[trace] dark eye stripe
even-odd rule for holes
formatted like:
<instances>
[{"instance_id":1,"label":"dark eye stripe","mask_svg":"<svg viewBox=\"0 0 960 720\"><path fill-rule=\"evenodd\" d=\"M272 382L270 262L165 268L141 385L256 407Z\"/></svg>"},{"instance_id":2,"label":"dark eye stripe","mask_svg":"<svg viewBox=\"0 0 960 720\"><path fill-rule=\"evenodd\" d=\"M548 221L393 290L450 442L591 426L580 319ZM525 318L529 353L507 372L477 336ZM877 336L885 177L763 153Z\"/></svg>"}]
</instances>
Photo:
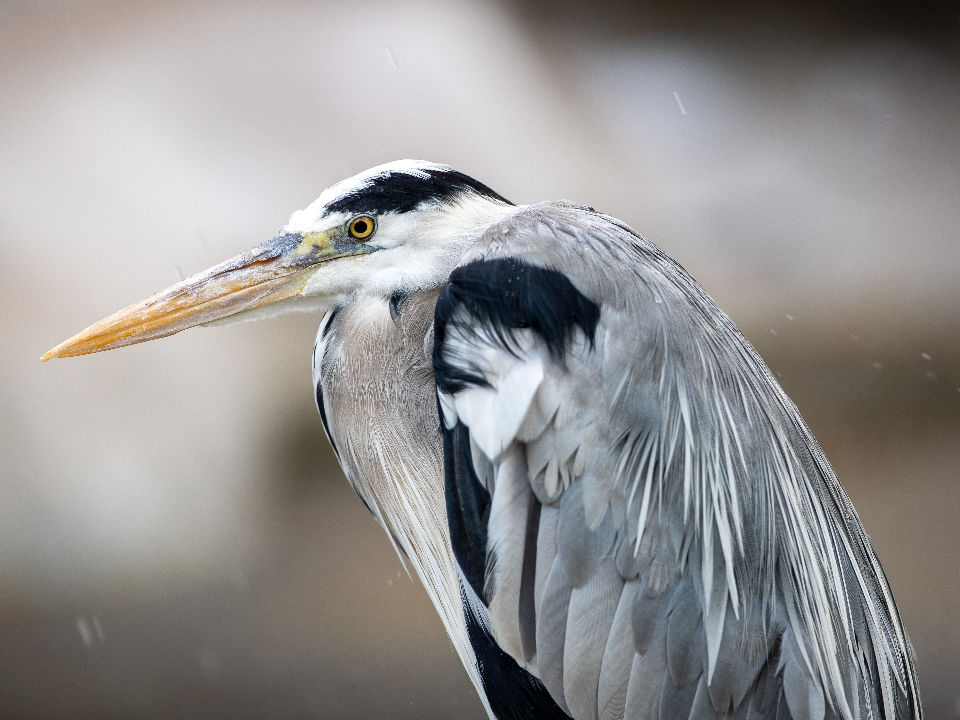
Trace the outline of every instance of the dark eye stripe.
<instances>
[{"instance_id":1,"label":"dark eye stripe","mask_svg":"<svg viewBox=\"0 0 960 720\"><path fill-rule=\"evenodd\" d=\"M362 213L411 212L424 203L432 201L444 202L463 192L470 192L508 204L512 204L488 187L468 176L456 171L432 169L415 175L402 172L394 172L377 178L367 185L333 201L326 209L327 213L339 212Z\"/></svg>"}]
</instances>

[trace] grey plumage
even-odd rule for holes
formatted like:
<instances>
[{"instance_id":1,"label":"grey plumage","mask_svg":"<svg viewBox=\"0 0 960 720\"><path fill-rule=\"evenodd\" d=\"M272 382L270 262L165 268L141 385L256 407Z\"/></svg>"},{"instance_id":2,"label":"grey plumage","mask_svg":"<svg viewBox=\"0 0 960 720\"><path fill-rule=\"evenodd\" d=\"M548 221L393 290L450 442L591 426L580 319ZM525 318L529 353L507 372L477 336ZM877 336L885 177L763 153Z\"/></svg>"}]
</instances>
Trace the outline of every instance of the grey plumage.
<instances>
[{"instance_id":1,"label":"grey plumage","mask_svg":"<svg viewBox=\"0 0 960 720\"><path fill-rule=\"evenodd\" d=\"M434 412L411 412L411 408L435 407L435 387L429 359L424 350L424 339L430 328L437 291L412 296L400 317L391 316L388 300L372 296L357 301L328 316L320 327L314 359L314 381L322 391L318 399L325 404L330 438L339 450L341 466L357 493L386 530L395 546L409 558L441 615L452 642L476 685L480 686L475 657L467 639L456 568L449 542L443 498L443 460L438 438L438 420Z\"/></svg>"},{"instance_id":2,"label":"grey plumage","mask_svg":"<svg viewBox=\"0 0 960 720\"><path fill-rule=\"evenodd\" d=\"M491 630L502 648L542 680L559 705L577 718L632 717L629 713L688 714L692 717L724 716L742 709L762 717L772 707L766 697L776 685L776 713L813 720L825 717L881 717L887 698L849 690L870 682L905 708L915 701L909 652L882 576L847 500L801 419L742 336L691 279L656 249L610 219L575 206L555 202L521 210L489 231L460 263L479 257L512 256L538 266L561 269L587 297L602 299L602 316L593 347L580 336L561 364L551 361L538 338L528 333L515 355L463 315L459 338L449 343L449 359L481 369L492 386L450 398L460 419L476 417L485 393L510 406L515 398L496 395L502 378L534 359L538 384L515 414L510 437L499 437L496 422L470 436L475 469L492 496L484 593ZM338 447L364 447L371 439L350 439L351 417L369 414L367 400L350 393L356 409L337 407L336 389L357 384L321 373ZM436 434L420 426L396 435L396 415L372 431L408 447L412 436L431 459L413 472L420 477L438 473L437 445L421 440ZM851 679L850 642L877 643L887 652L875 661L876 678ZM419 354L435 294L408 305L401 317L417 325L410 352ZM406 403L411 380L363 365L357 374L398 382L395 403ZM360 493L390 529L404 516L398 509L387 519L382 489ZM361 489L384 472L381 462L347 473ZM533 583L533 615L520 613L525 564ZM340 311L336 330L356 343L360 328L338 329L350 320ZM528 528L531 501L542 503L535 529ZM393 531L406 551L416 530ZM433 388L426 374L415 381L422 397ZM392 333L385 314L375 343ZM633 643L610 635L629 626ZM394 411L408 423L409 404ZM322 357L336 357L335 346L328 344ZM379 347L368 362L375 365L384 354ZM878 620L879 629L853 617ZM629 592L632 608L620 601Z\"/></svg>"},{"instance_id":3,"label":"grey plumage","mask_svg":"<svg viewBox=\"0 0 960 720\"><path fill-rule=\"evenodd\" d=\"M575 716L594 719L598 717L598 696L603 657L624 583L616 570L613 555L607 554L596 567L595 571L585 584L572 590L568 612L568 622L565 640L564 673L565 696Z\"/></svg>"},{"instance_id":4,"label":"grey plumage","mask_svg":"<svg viewBox=\"0 0 960 720\"><path fill-rule=\"evenodd\" d=\"M573 588L566 577L562 561L557 557L553 562L544 588L543 597L538 608L537 625L537 674L559 706L570 714L569 706L566 700L564 684L564 660L566 649L566 638L570 601Z\"/></svg>"},{"instance_id":5,"label":"grey plumage","mask_svg":"<svg viewBox=\"0 0 960 720\"><path fill-rule=\"evenodd\" d=\"M624 663L621 659L636 653L633 634L633 604L640 582L636 579L626 581L620 595L605 647L598 684L598 715L601 720L613 720L622 719L626 705L628 687L633 664Z\"/></svg>"},{"instance_id":6,"label":"grey plumage","mask_svg":"<svg viewBox=\"0 0 960 720\"><path fill-rule=\"evenodd\" d=\"M776 685L776 712L796 719L906 717L920 714L910 651L882 573L852 507L802 419L739 331L677 264L620 224L591 210L562 203L548 203L523 209L490 228L460 263L506 257L562 272L583 295L600 303L602 315L593 339L578 334L560 363L533 337L512 350L479 329L480 319L462 316L444 352L454 366L468 356L490 386L449 397L450 416L468 425L483 392L507 403L498 393L502 379L522 360L539 381L536 394L512 413L526 417L520 428L477 447L495 465L516 447L525 448L531 487L547 511L558 508L557 555L539 602L544 611L539 621L536 670L554 696L578 718L620 717L619 701L627 714L660 712L660 717L719 717L740 712L762 716L772 711L768 696ZM626 608L615 623L624 586L633 596L632 645L609 637L610 627L625 628ZM853 652L864 645L875 649L869 677ZM649 692L651 678L666 661L659 700ZM586 587L597 603L579 601Z\"/></svg>"}]
</instances>

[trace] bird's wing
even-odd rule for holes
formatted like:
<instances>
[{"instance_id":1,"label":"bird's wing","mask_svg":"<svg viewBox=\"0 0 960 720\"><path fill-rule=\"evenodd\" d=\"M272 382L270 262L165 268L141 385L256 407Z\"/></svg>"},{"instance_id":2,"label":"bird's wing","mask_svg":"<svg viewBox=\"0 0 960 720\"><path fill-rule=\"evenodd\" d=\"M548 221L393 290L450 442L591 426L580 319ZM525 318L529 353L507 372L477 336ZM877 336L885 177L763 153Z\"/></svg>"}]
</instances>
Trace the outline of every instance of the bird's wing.
<instances>
[{"instance_id":1,"label":"bird's wing","mask_svg":"<svg viewBox=\"0 0 960 720\"><path fill-rule=\"evenodd\" d=\"M448 517L474 647L489 639L497 647L481 671L491 705L501 718L528 716L539 707L535 694L498 690L523 669L540 680L558 706L577 720L659 718L919 718L921 714L912 654L888 586L859 520L807 426L745 338L683 269L627 227L588 208L552 203L527 208L491 229L451 275L438 300L435 319L434 364L444 439Z\"/></svg>"}]
</instances>

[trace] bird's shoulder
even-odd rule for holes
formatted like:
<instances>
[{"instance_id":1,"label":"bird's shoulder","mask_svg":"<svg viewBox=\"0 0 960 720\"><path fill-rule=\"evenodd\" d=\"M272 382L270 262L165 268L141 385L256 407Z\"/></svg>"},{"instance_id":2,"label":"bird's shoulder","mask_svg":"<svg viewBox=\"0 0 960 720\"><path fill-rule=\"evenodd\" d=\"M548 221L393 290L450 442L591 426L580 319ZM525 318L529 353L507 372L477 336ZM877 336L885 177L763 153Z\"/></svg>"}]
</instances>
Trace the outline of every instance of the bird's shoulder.
<instances>
[{"instance_id":1,"label":"bird's shoulder","mask_svg":"<svg viewBox=\"0 0 960 720\"><path fill-rule=\"evenodd\" d=\"M917 708L908 644L874 556L849 549L866 541L855 515L844 516L846 498L804 423L745 338L682 267L621 222L585 207L559 201L525 207L489 228L452 273L437 299L433 356L444 438L448 518L456 557L499 647L540 680L560 707L576 718L750 716L820 720L833 716L879 716L884 705L895 710L888 717L907 717Z\"/></svg>"}]
</instances>

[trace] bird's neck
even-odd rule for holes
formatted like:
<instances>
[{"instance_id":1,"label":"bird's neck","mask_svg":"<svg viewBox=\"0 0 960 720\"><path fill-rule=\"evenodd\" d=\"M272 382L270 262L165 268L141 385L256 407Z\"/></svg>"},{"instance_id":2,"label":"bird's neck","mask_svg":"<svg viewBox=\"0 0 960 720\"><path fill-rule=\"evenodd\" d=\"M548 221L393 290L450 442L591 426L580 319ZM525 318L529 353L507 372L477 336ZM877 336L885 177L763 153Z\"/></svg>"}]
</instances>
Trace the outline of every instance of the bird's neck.
<instances>
[{"instance_id":1,"label":"bird's neck","mask_svg":"<svg viewBox=\"0 0 960 720\"><path fill-rule=\"evenodd\" d=\"M440 614L450 636L469 671L474 674L475 663L459 605L459 580L447 528L443 474L443 457L432 360L432 323L439 288L400 297L368 294L343 305L320 327L313 372L329 433L348 480L416 570Z\"/></svg>"}]
</instances>

